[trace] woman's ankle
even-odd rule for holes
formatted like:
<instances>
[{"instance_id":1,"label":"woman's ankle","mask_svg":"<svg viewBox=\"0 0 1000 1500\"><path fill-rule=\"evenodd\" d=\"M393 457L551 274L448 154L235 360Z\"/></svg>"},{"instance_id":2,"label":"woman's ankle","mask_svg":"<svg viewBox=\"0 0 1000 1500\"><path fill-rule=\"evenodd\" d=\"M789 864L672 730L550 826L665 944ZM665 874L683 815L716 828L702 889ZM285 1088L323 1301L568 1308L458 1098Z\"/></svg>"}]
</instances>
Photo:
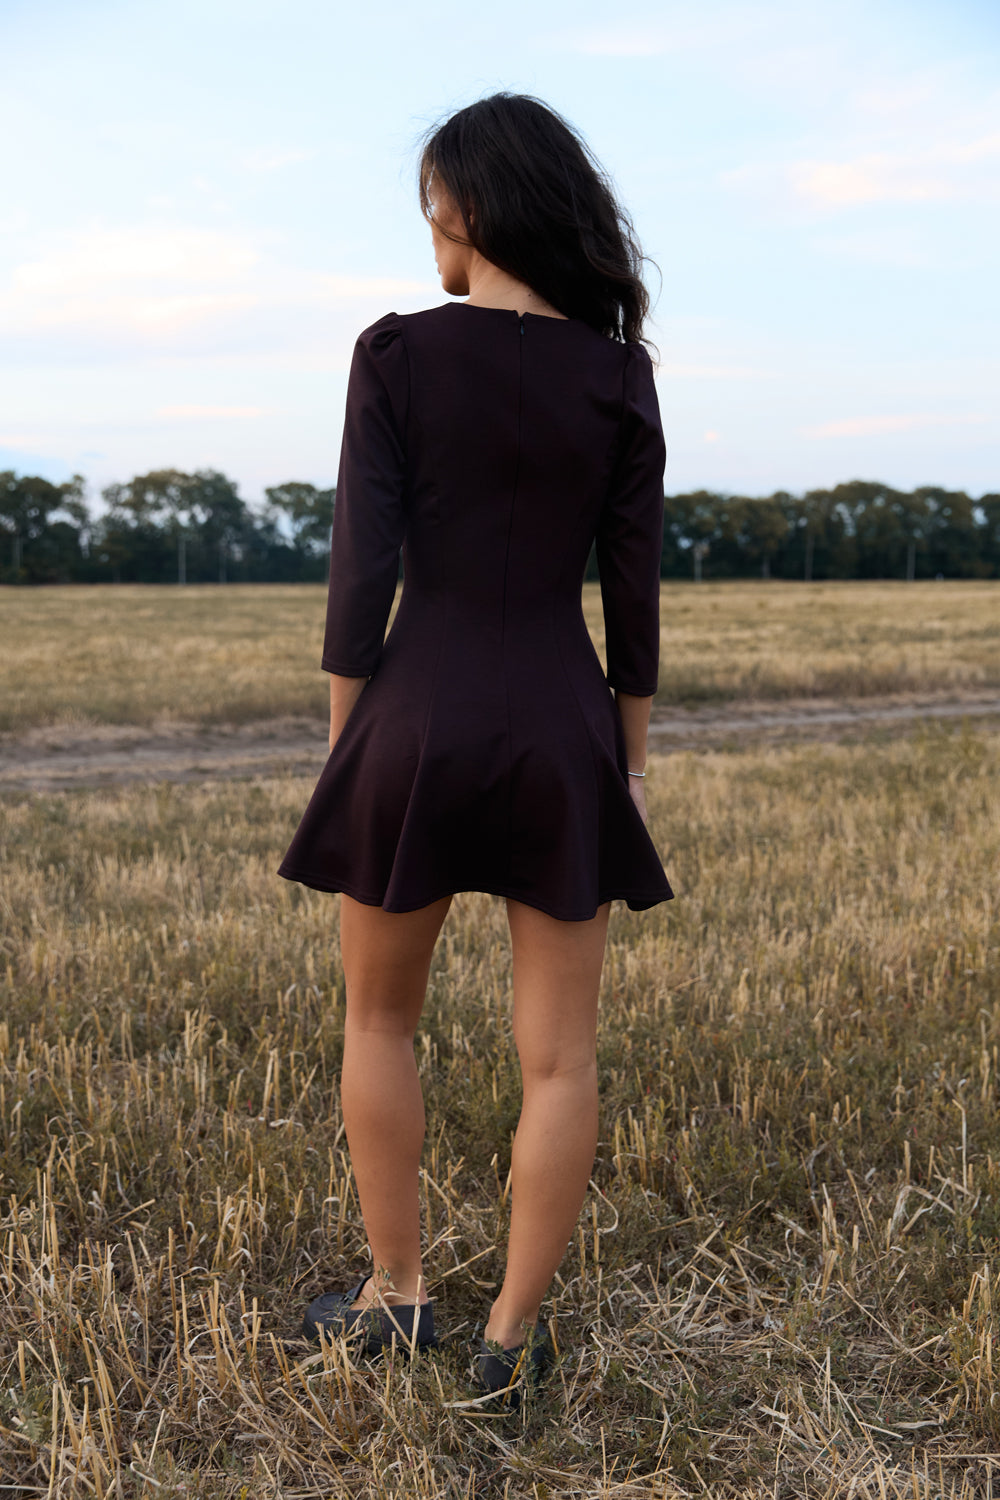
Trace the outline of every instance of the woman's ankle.
<instances>
[{"instance_id":1,"label":"woman's ankle","mask_svg":"<svg viewBox=\"0 0 1000 1500\"><path fill-rule=\"evenodd\" d=\"M423 1275L418 1273L416 1276L393 1279L371 1275L365 1282L355 1306L363 1306L380 1299L388 1305L405 1305L424 1304L430 1301Z\"/></svg>"},{"instance_id":2,"label":"woman's ankle","mask_svg":"<svg viewBox=\"0 0 1000 1500\"><path fill-rule=\"evenodd\" d=\"M492 1331L488 1323L483 1335L488 1344L499 1344L505 1351L518 1348L525 1343L532 1328L531 1324L514 1330L505 1330L498 1324L496 1332Z\"/></svg>"},{"instance_id":3,"label":"woman's ankle","mask_svg":"<svg viewBox=\"0 0 1000 1500\"><path fill-rule=\"evenodd\" d=\"M518 1347L525 1342L536 1325L537 1314L514 1320L501 1309L494 1306L489 1315L483 1335L487 1342L496 1342L506 1349Z\"/></svg>"}]
</instances>

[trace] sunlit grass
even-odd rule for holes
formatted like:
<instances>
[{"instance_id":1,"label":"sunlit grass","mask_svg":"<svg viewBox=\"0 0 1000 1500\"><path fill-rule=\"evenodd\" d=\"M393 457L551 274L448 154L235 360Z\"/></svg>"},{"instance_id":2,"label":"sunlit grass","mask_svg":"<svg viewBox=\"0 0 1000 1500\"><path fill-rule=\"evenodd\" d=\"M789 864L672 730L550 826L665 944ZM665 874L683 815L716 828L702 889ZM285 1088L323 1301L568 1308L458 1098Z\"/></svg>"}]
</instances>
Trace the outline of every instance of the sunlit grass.
<instances>
[{"instance_id":1,"label":"sunlit grass","mask_svg":"<svg viewBox=\"0 0 1000 1500\"><path fill-rule=\"evenodd\" d=\"M54 724L248 723L293 715L324 716L327 684L320 668L326 589L310 585L0 588L0 732ZM1000 582L850 584L737 583L696 585L670 582L663 585L660 702L682 704L747 697L861 696L996 688L1000 683ZM585 616L599 650L603 654L603 625L598 585L585 587Z\"/></svg>"},{"instance_id":2,"label":"sunlit grass","mask_svg":"<svg viewBox=\"0 0 1000 1500\"><path fill-rule=\"evenodd\" d=\"M509 1012L509 959L502 905L482 895L457 896L437 951L417 1052L429 1114L422 1186L428 1273L446 1343L434 1357L351 1367L340 1347L323 1357L293 1343L304 1303L364 1263L364 1241L338 1105L343 1009L336 899L283 883L273 873L312 786L298 779L8 798L0 807L0 1172L0 1483L19 1496L386 1497L879 1497L985 1496L1000 1438L998 1359L1000 944L1000 737L938 729L901 739L652 760L650 820L678 898L646 914L613 913L599 1044L603 1122L592 1190L547 1307L563 1354L554 1383L517 1418L486 1417L470 1400L469 1357L501 1268L511 1134L520 1102ZM808 627L781 617L783 593L748 589L724 604L732 640L760 601L786 639ZM306 590L243 591L299 607L304 641ZM711 588L673 596L710 613Z\"/></svg>"}]
</instances>

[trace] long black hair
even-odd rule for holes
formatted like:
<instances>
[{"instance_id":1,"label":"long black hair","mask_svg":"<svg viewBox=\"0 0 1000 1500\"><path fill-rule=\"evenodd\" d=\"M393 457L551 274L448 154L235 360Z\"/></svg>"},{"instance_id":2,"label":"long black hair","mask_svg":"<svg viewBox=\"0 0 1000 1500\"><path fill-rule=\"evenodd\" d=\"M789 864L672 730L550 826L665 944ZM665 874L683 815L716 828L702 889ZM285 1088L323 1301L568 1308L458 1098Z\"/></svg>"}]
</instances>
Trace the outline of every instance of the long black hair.
<instances>
[{"instance_id":1,"label":"long black hair","mask_svg":"<svg viewBox=\"0 0 1000 1500\"><path fill-rule=\"evenodd\" d=\"M487 260L527 284L567 317L579 318L612 340L643 342L643 323L649 312L649 297L641 276L642 254L630 217L619 202L611 182L578 131L560 115L534 96L500 91L457 111L442 123L430 126L421 138L418 199L425 218L431 220L431 183L442 183L460 211L468 242Z\"/></svg>"}]
</instances>

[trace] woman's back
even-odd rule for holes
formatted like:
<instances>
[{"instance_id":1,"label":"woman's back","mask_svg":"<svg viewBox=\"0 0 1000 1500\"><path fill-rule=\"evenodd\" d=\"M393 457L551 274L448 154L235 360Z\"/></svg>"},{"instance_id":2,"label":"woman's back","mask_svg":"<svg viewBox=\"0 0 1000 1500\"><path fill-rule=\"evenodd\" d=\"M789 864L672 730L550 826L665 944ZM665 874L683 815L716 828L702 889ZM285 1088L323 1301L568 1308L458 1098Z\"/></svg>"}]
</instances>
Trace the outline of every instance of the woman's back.
<instances>
[{"instance_id":1,"label":"woman's back","mask_svg":"<svg viewBox=\"0 0 1000 1500\"><path fill-rule=\"evenodd\" d=\"M410 366L409 458L416 492L405 562L406 576L419 586L446 587L476 613L487 609L499 581L506 583L508 613L549 603L552 593L579 593L579 584L608 482L620 425L626 350L578 321L456 303L400 319Z\"/></svg>"},{"instance_id":2,"label":"woman's back","mask_svg":"<svg viewBox=\"0 0 1000 1500\"><path fill-rule=\"evenodd\" d=\"M476 305L450 304L410 315L387 314L359 335L352 364L334 518L323 667L336 674L371 677L344 727L280 871L290 878L400 911L418 908L448 892L473 889L511 896L568 920L589 919L600 902L618 895L640 909L670 895L659 859L629 794L622 729L608 686L641 696L656 690L664 445L649 358L642 346L608 341L584 323ZM596 536L610 663L606 679L582 618L581 587L585 563ZM403 550L402 600L389 636L383 641Z\"/></svg>"},{"instance_id":3,"label":"woman's back","mask_svg":"<svg viewBox=\"0 0 1000 1500\"><path fill-rule=\"evenodd\" d=\"M656 690L662 479L665 452L649 358L643 346L615 343L578 321L456 303L408 315L388 314L360 335L353 365L335 513L330 597L324 663L328 670L369 674L381 657L382 635L403 549L405 620L416 607L446 609L450 629L531 636L556 612L579 612L581 581L596 534L609 634L610 685L641 695Z\"/></svg>"}]
</instances>

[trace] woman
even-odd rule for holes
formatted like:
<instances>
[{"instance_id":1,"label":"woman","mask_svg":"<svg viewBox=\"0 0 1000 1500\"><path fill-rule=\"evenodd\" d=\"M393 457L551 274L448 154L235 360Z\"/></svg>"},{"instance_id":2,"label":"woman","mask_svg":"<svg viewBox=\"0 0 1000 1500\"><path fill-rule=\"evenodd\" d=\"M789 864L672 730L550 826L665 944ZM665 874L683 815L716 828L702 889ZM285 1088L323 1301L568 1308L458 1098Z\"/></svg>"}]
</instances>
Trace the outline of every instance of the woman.
<instances>
[{"instance_id":1,"label":"woman","mask_svg":"<svg viewBox=\"0 0 1000 1500\"><path fill-rule=\"evenodd\" d=\"M514 1034L523 1076L523 1104L512 1152L512 1209L506 1275L489 1315L476 1366L480 1386L503 1390L520 1370L540 1378L553 1356L545 1333L532 1337L542 1303L574 1230L592 1170L598 1131L596 1008L611 899L641 911L673 894L645 824L643 783L649 710L657 681L664 444L650 358L639 338L649 300L638 274L642 258L609 184L570 125L536 99L501 92L459 111L425 138L418 182L444 292L466 300L406 315L388 313L358 336L351 368L334 518L323 668L331 674L330 756L279 873L317 889L341 892L340 932L346 999L341 1108L374 1269L351 1290L318 1297L304 1317L308 1336L352 1332L373 1353L394 1333L421 1346L435 1343L433 1308L422 1277L418 1178L425 1119L413 1048L434 946L455 891L479 890L505 898L512 945ZM606 624L606 678L583 621L580 584L595 539ZM404 589L393 627L384 639L403 550Z\"/></svg>"}]
</instances>

